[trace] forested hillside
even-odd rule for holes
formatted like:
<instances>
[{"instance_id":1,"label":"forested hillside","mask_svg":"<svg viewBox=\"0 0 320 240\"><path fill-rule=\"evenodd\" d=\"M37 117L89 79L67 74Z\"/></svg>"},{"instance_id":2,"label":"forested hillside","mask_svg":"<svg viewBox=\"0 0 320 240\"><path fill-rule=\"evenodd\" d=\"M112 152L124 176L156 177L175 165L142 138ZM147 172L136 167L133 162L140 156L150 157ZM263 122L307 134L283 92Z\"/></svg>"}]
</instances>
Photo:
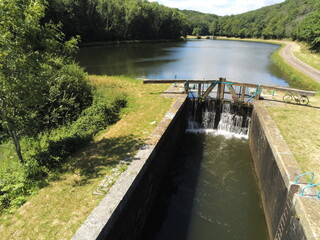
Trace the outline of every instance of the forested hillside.
<instances>
[{"instance_id":1,"label":"forested hillside","mask_svg":"<svg viewBox=\"0 0 320 240\"><path fill-rule=\"evenodd\" d=\"M248 12L243 14L221 17L213 21L210 27L210 33L217 36L222 36L246 38L257 38L274 39L291 38L294 40L298 40L305 41L313 45L319 46L320 42L320 0L286 0L285 2L266 7L253 11Z\"/></svg>"},{"instance_id":2,"label":"forested hillside","mask_svg":"<svg viewBox=\"0 0 320 240\"><path fill-rule=\"evenodd\" d=\"M176 39L184 35L185 25L186 21L185 16L179 10L166 7L155 2L151 3L145 0L52 0L48 2L48 7L46 13L46 21L52 21L56 23L62 22L64 32L68 37L77 35L81 35L82 42L123 40L165 39Z\"/></svg>"},{"instance_id":3,"label":"forested hillside","mask_svg":"<svg viewBox=\"0 0 320 240\"><path fill-rule=\"evenodd\" d=\"M48 2L48 7L46 13L46 21L52 21L56 23L62 23L64 32L68 37L77 35L81 36L83 42L102 41L127 40L162 39L176 39L189 34L209 35L209 25L219 16L212 14L206 14L194 11L173 9L154 2L151 3L145 0L52 0Z\"/></svg>"},{"instance_id":4,"label":"forested hillside","mask_svg":"<svg viewBox=\"0 0 320 240\"><path fill-rule=\"evenodd\" d=\"M312 45L319 46L320 42L320 0L287 0L283 3L277 4L241 14L221 17L213 14L206 14L194 11L173 9L154 2L151 3L146 0L50 0L48 4L45 21L47 22L62 23L63 30L67 37L79 35L83 42L157 39L177 39L188 34L198 35L209 35L248 38L254 38L275 39L290 38L297 40L305 41Z\"/></svg>"},{"instance_id":5,"label":"forested hillside","mask_svg":"<svg viewBox=\"0 0 320 240\"><path fill-rule=\"evenodd\" d=\"M213 14L207 14L195 11L187 10L183 10L181 11L186 17L186 28L185 30L186 34L191 35L208 35L210 34L209 29L214 20L218 18L218 16Z\"/></svg>"}]
</instances>

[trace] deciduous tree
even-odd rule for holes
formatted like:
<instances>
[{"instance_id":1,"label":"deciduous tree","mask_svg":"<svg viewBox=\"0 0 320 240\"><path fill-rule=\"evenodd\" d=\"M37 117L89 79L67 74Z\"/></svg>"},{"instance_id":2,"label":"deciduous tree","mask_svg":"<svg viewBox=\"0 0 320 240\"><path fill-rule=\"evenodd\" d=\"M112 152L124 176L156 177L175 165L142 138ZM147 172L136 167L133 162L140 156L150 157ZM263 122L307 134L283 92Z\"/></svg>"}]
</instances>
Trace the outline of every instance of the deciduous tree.
<instances>
[{"instance_id":1,"label":"deciduous tree","mask_svg":"<svg viewBox=\"0 0 320 240\"><path fill-rule=\"evenodd\" d=\"M74 72L63 70L73 64L70 55L76 48L77 40L73 38L69 41L64 41L64 35L61 31L60 27L50 23L45 24L41 24L41 20L44 16L45 12L45 2L41 0L0 0L0 117L2 125L8 132L13 142L18 156L21 162L24 162L19 139L22 134L30 133L30 129L36 129L36 127L45 126L39 123L47 116L54 116L53 112L64 106L61 102L76 102L78 92L72 91L67 91L71 83L82 83L72 87L80 86L84 86L85 76L83 72L79 67L74 66ZM50 99L50 94L63 79L77 79L77 81L64 81L64 85L59 90L60 94L56 94L55 99ZM86 86L79 91L85 89L84 102L81 107L86 107L90 101L90 89ZM60 103L50 112L43 112L43 106L52 101ZM64 113L58 116L64 118L75 108L69 108L69 110L65 109ZM61 94L67 92L70 94Z\"/></svg>"}]
</instances>

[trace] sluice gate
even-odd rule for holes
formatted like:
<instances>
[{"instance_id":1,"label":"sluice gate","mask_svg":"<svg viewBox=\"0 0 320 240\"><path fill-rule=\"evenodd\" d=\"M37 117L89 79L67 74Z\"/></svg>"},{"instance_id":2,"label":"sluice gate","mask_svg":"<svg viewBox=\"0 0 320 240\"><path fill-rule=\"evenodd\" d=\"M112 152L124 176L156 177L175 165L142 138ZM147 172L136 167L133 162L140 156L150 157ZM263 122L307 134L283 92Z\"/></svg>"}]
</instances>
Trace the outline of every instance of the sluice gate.
<instances>
[{"instance_id":1,"label":"sluice gate","mask_svg":"<svg viewBox=\"0 0 320 240\"><path fill-rule=\"evenodd\" d=\"M224 100L239 103L249 103L260 99L263 91L269 91L273 95L275 91L279 91L284 93L288 93L295 94L301 96L314 96L316 92L277 86L248 83L228 81L226 78L220 78L216 80L197 80L171 79L144 79L144 84L160 84L171 83L177 86L177 84L182 84L183 88L183 93L189 94L189 97L203 100L206 99L212 99L224 101Z\"/></svg>"}]
</instances>

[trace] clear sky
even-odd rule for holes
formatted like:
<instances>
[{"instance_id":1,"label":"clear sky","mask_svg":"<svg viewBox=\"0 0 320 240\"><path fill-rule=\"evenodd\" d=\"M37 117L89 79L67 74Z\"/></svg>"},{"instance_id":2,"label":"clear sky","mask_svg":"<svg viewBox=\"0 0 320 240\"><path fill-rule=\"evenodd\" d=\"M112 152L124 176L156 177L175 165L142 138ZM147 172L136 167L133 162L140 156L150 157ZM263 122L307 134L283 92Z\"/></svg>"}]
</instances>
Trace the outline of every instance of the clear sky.
<instances>
[{"instance_id":1,"label":"clear sky","mask_svg":"<svg viewBox=\"0 0 320 240\"><path fill-rule=\"evenodd\" d=\"M257 9L266 6L278 3L284 2L284 0L148 0L151 2L157 1L159 3L169 7L176 8L183 10L185 9L190 10L194 10L206 13L216 14L221 16L234 14L238 14Z\"/></svg>"}]
</instances>

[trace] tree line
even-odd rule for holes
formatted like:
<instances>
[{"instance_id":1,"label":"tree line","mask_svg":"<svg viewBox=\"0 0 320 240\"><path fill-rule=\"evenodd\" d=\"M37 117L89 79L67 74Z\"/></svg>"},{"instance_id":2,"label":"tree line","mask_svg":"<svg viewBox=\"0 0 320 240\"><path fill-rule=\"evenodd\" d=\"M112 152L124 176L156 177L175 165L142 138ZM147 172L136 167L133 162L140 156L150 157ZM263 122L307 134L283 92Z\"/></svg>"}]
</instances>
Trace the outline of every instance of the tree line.
<instances>
[{"instance_id":1,"label":"tree line","mask_svg":"<svg viewBox=\"0 0 320 240\"><path fill-rule=\"evenodd\" d=\"M266 7L253 11L241 14L216 18L211 24L209 29L210 33L216 36L221 36L245 38L253 38L276 39L291 38L294 40L304 41L314 46L319 47L320 39L320 2L317 0L287 0L285 2Z\"/></svg>"},{"instance_id":2,"label":"tree line","mask_svg":"<svg viewBox=\"0 0 320 240\"><path fill-rule=\"evenodd\" d=\"M241 14L220 17L213 14L206 14L194 11L173 9L154 2L149 2L146 0L52 0L48 2L45 17L43 21L47 22L51 21L56 24L62 24L63 31L67 37L80 35L82 42L133 40L160 39L177 39L182 36L191 35L209 35L246 38L255 38L274 39L291 38L294 40L304 41L315 46L319 46L320 38L320 4L318 0L287 0L283 3L277 4Z\"/></svg>"}]
</instances>

